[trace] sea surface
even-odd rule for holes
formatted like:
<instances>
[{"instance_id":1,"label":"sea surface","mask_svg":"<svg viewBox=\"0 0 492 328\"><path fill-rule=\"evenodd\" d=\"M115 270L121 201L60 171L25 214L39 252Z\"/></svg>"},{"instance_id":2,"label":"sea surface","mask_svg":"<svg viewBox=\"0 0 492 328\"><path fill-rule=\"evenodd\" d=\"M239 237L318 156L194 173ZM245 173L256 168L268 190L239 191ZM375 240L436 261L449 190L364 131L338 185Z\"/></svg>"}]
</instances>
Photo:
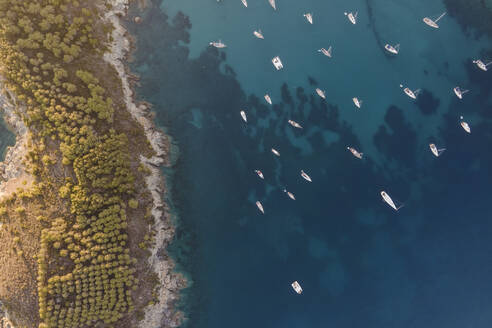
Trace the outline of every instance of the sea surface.
<instances>
[{"instance_id":1,"label":"sea surface","mask_svg":"<svg viewBox=\"0 0 492 328\"><path fill-rule=\"evenodd\" d=\"M375 328L489 328L492 323L492 209L490 205L492 178L492 71L480 71L471 61L475 59L492 60L492 39L446 15L439 21L440 29L433 29L421 22L424 16L436 17L448 9L441 0L277 0L277 12L264 0L248 0L248 9L238 0L151 0L145 11L133 8L129 16L141 15L141 24L127 23L137 42L131 68L141 78L137 96L153 104L157 123L174 139L173 167L164 169L172 189L168 196L176 218L177 237L170 251L191 282L179 305L189 318L184 326L200 328L302 327ZM384 189L402 208L397 212L383 202L380 193ZM406 96L399 84L421 90L416 101ZM389 55L383 48L386 43L401 45L398 56ZM446 149L439 158L432 155L428 147L431 142ZM358 23L352 26L343 12L358 11ZM470 90L460 101L452 92L455 86ZM278 54L285 68L277 72L270 61ZM298 296L289 285L297 279L305 291ZM364 153L362 161L351 155L346 146L354 147ZM210 48L209 43L221 39L228 47L223 49ZM325 57L316 50L332 46L333 58ZM460 125L460 115L472 127L468 135ZM312 177L312 184L300 178L301 169ZM303 129L295 129L286 122L290 119L302 124ZM314 24L310 26L302 14L312 12ZM316 95L315 87L326 91L326 101ZM255 29L262 29L264 41L252 36ZM353 106L353 96L363 101L361 110ZM264 215L254 206L257 199L264 205ZM289 200L283 189L291 191L297 200ZM240 110L246 111L248 123L241 121ZM254 174L255 168L263 171L264 181ZM272 106L263 99L265 93L271 94ZM272 155L271 147L280 151L280 158Z\"/></svg>"}]
</instances>

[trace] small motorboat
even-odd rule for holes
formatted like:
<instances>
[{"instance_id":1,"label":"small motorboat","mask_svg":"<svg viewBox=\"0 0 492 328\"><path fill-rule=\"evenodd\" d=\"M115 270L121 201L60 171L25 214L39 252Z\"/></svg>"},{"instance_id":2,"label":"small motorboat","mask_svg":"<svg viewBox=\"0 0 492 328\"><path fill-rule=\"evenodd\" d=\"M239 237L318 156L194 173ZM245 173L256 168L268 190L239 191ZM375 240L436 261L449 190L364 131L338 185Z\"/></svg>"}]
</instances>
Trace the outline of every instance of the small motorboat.
<instances>
[{"instance_id":1,"label":"small motorboat","mask_svg":"<svg viewBox=\"0 0 492 328\"><path fill-rule=\"evenodd\" d=\"M362 159L363 155L363 153L357 151L355 148L351 147L347 147L347 148L353 155L354 156L357 158Z\"/></svg>"},{"instance_id":2,"label":"small motorboat","mask_svg":"<svg viewBox=\"0 0 492 328\"><path fill-rule=\"evenodd\" d=\"M312 181L311 177L302 170L301 169L301 173L302 179L303 177L306 181L311 182L312 182Z\"/></svg>"},{"instance_id":3,"label":"small motorboat","mask_svg":"<svg viewBox=\"0 0 492 328\"><path fill-rule=\"evenodd\" d=\"M417 90L413 91L409 88L407 87L406 86L403 90L406 95L413 99L417 99L418 94L420 93L420 89L415 89ZM403 86L404 85L400 84L400 87L403 88Z\"/></svg>"},{"instance_id":4,"label":"small motorboat","mask_svg":"<svg viewBox=\"0 0 492 328\"><path fill-rule=\"evenodd\" d=\"M276 10L276 7L275 0L269 0L269 4L271 5L274 10Z\"/></svg>"},{"instance_id":5,"label":"small motorboat","mask_svg":"<svg viewBox=\"0 0 492 328\"><path fill-rule=\"evenodd\" d=\"M244 110L241 110L240 113L241 116L245 123L246 122L247 124L247 118L246 114Z\"/></svg>"},{"instance_id":6,"label":"small motorboat","mask_svg":"<svg viewBox=\"0 0 492 328\"><path fill-rule=\"evenodd\" d=\"M325 91L321 90L320 88L316 88L316 92L321 98L326 99Z\"/></svg>"},{"instance_id":7,"label":"small motorboat","mask_svg":"<svg viewBox=\"0 0 492 328\"><path fill-rule=\"evenodd\" d=\"M259 38L260 39L264 39L264 37L261 30L255 30L253 33L255 37Z\"/></svg>"},{"instance_id":8,"label":"small motorboat","mask_svg":"<svg viewBox=\"0 0 492 328\"><path fill-rule=\"evenodd\" d=\"M255 170L255 173L262 179L264 179L264 177L263 173L259 170Z\"/></svg>"},{"instance_id":9,"label":"small motorboat","mask_svg":"<svg viewBox=\"0 0 492 328\"><path fill-rule=\"evenodd\" d=\"M295 200L296 200L295 196L290 192L285 189L283 191L287 194L290 199Z\"/></svg>"},{"instance_id":10,"label":"small motorboat","mask_svg":"<svg viewBox=\"0 0 492 328\"><path fill-rule=\"evenodd\" d=\"M220 40L212 42L209 43L209 45L210 45L217 48L224 48L227 46Z\"/></svg>"},{"instance_id":11,"label":"small motorboat","mask_svg":"<svg viewBox=\"0 0 492 328\"><path fill-rule=\"evenodd\" d=\"M307 14L303 14L303 15L307 20L310 24L313 24L313 18L311 13L305 13Z\"/></svg>"},{"instance_id":12,"label":"small motorboat","mask_svg":"<svg viewBox=\"0 0 492 328\"><path fill-rule=\"evenodd\" d=\"M276 69L279 70L283 68L283 65L281 61L279 56L277 56L272 59L272 62Z\"/></svg>"},{"instance_id":13,"label":"small motorboat","mask_svg":"<svg viewBox=\"0 0 492 328\"><path fill-rule=\"evenodd\" d=\"M294 290L297 294L301 294L303 291L302 287L300 285L297 281L294 281L291 285Z\"/></svg>"},{"instance_id":14,"label":"small motorboat","mask_svg":"<svg viewBox=\"0 0 492 328\"><path fill-rule=\"evenodd\" d=\"M394 46L390 45L391 44L386 44L384 47L389 53L397 55L399 52L400 44L398 44Z\"/></svg>"},{"instance_id":15,"label":"small motorboat","mask_svg":"<svg viewBox=\"0 0 492 328\"><path fill-rule=\"evenodd\" d=\"M258 209L259 209L262 214L266 213L264 211L264 209L260 201L256 201L256 205Z\"/></svg>"},{"instance_id":16,"label":"small motorboat","mask_svg":"<svg viewBox=\"0 0 492 328\"><path fill-rule=\"evenodd\" d=\"M471 129L468 123L464 121L463 120L463 116L460 117L461 121L460 124L465 131L470 134L471 133Z\"/></svg>"},{"instance_id":17,"label":"small motorboat","mask_svg":"<svg viewBox=\"0 0 492 328\"><path fill-rule=\"evenodd\" d=\"M434 156L439 157L442 153L443 152L445 151L445 148L438 149L434 143L430 143L429 146L429 147Z\"/></svg>"},{"instance_id":18,"label":"small motorboat","mask_svg":"<svg viewBox=\"0 0 492 328\"><path fill-rule=\"evenodd\" d=\"M276 149L272 148L271 149L272 153L277 156L280 156L280 154Z\"/></svg>"},{"instance_id":19,"label":"small motorboat","mask_svg":"<svg viewBox=\"0 0 492 328\"><path fill-rule=\"evenodd\" d=\"M468 90L461 90L459 86L456 86L453 90L456 95L459 99L462 99L464 94L470 91Z\"/></svg>"},{"instance_id":20,"label":"small motorboat","mask_svg":"<svg viewBox=\"0 0 492 328\"><path fill-rule=\"evenodd\" d=\"M392 199L385 191L381 191L381 195L384 201L395 210L398 211L402 206L403 208L403 204L398 207L396 205Z\"/></svg>"},{"instance_id":21,"label":"small motorboat","mask_svg":"<svg viewBox=\"0 0 492 328\"><path fill-rule=\"evenodd\" d=\"M362 101L360 100L356 97L352 98L352 99L356 107L360 109L362 104Z\"/></svg>"},{"instance_id":22,"label":"small motorboat","mask_svg":"<svg viewBox=\"0 0 492 328\"><path fill-rule=\"evenodd\" d=\"M488 66L492 64L492 62L490 62L486 64L483 61L479 60L475 60L472 62L478 66L481 70L486 71L488 70Z\"/></svg>"},{"instance_id":23,"label":"small motorboat","mask_svg":"<svg viewBox=\"0 0 492 328\"><path fill-rule=\"evenodd\" d=\"M445 12L438 17L439 18L433 19L432 19L428 17L424 17L423 20L424 23L433 28L438 29L439 27L440 26L436 23L447 13Z\"/></svg>"},{"instance_id":24,"label":"small motorboat","mask_svg":"<svg viewBox=\"0 0 492 328\"><path fill-rule=\"evenodd\" d=\"M344 15L346 15L350 22L355 25L357 21L357 18L358 12L355 12L355 14L352 12L349 13L345 12Z\"/></svg>"},{"instance_id":25,"label":"small motorboat","mask_svg":"<svg viewBox=\"0 0 492 328\"><path fill-rule=\"evenodd\" d=\"M271 105L272 105L272 101L270 96L267 94L265 94L264 97L267 103Z\"/></svg>"},{"instance_id":26,"label":"small motorboat","mask_svg":"<svg viewBox=\"0 0 492 328\"><path fill-rule=\"evenodd\" d=\"M288 123L292 126L296 128L301 129L303 128L300 124L292 120L288 120Z\"/></svg>"},{"instance_id":27,"label":"small motorboat","mask_svg":"<svg viewBox=\"0 0 492 328\"><path fill-rule=\"evenodd\" d=\"M331 45L328 49L322 48L317 51L319 52L326 56L330 58L332 57L332 48Z\"/></svg>"},{"instance_id":28,"label":"small motorboat","mask_svg":"<svg viewBox=\"0 0 492 328\"><path fill-rule=\"evenodd\" d=\"M247 0L241 0L244 6L247 7L248 7Z\"/></svg>"}]
</instances>

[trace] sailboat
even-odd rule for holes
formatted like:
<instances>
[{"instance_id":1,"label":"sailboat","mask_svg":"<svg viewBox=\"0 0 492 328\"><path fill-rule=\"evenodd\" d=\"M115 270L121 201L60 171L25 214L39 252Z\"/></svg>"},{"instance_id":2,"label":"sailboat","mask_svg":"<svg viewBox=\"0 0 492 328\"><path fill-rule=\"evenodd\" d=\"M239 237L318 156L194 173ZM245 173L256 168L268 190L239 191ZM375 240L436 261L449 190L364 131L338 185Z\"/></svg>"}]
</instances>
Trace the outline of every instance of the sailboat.
<instances>
[{"instance_id":1,"label":"sailboat","mask_svg":"<svg viewBox=\"0 0 492 328\"><path fill-rule=\"evenodd\" d=\"M460 124L465 131L470 134L471 133L471 129L468 123L464 121L463 120L463 116L460 116L460 120L461 120Z\"/></svg>"},{"instance_id":2,"label":"sailboat","mask_svg":"<svg viewBox=\"0 0 492 328\"><path fill-rule=\"evenodd\" d=\"M261 212L262 214L266 213L264 211L264 209L260 201L256 201L256 203L255 203L257 207Z\"/></svg>"},{"instance_id":3,"label":"sailboat","mask_svg":"<svg viewBox=\"0 0 492 328\"><path fill-rule=\"evenodd\" d=\"M386 44L384 47L387 51L393 54L397 55L399 52L400 44L396 44L395 46L389 45L391 44Z\"/></svg>"},{"instance_id":4,"label":"sailboat","mask_svg":"<svg viewBox=\"0 0 492 328\"><path fill-rule=\"evenodd\" d=\"M417 99L418 94L420 93L420 89L415 89L417 90L413 91L409 88L407 87L406 86L403 90L406 95L413 99ZM404 85L400 84L400 87L403 88L403 86Z\"/></svg>"},{"instance_id":5,"label":"sailboat","mask_svg":"<svg viewBox=\"0 0 492 328\"><path fill-rule=\"evenodd\" d=\"M276 10L276 7L275 0L269 0L269 4L271 5L274 10Z\"/></svg>"},{"instance_id":6,"label":"sailboat","mask_svg":"<svg viewBox=\"0 0 492 328\"><path fill-rule=\"evenodd\" d=\"M296 200L295 196L290 192L285 189L283 190L288 196L288 197L292 199L292 200Z\"/></svg>"},{"instance_id":7,"label":"sailboat","mask_svg":"<svg viewBox=\"0 0 492 328\"><path fill-rule=\"evenodd\" d=\"M264 97L267 103L271 105L272 105L272 101L270 96L267 94L265 94Z\"/></svg>"},{"instance_id":8,"label":"sailboat","mask_svg":"<svg viewBox=\"0 0 492 328\"><path fill-rule=\"evenodd\" d=\"M301 176L306 180L309 182L312 182L312 180L309 175L304 172L305 171L301 170Z\"/></svg>"},{"instance_id":9,"label":"sailboat","mask_svg":"<svg viewBox=\"0 0 492 328\"><path fill-rule=\"evenodd\" d=\"M264 179L264 177L263 173L259 170L255 170L255 173L262 179Z\"/></svg>"},{"instance_id":10,"label":"sailboat","mask_svg":"<svg viewBox=\"0 0 492 328\"><path fill-rule=\"evenodd\" d=\"M331 58L332 56L332 48L331 45L328 49L322 48L317 51L319 52L326 56Z\"/></svg>"},{"instance_id":11,"label":"sailboat","mask_svg":"<svg viewBox=\"0 0 492 328\"><path fill-rule=\"evenodd\" d=\"M439 157L442 153L443 152L445 151L445 148L438 149L434 143L430 143L429 146L429 147L434 156Z\"/></svg>"},{"instance_id":12,"label":"sailboat","mask_svg":"<svg viewBox=\"0 0 492 328\"><path fill-rule=\"evenodd\" d=\"M303 128L300 124L292 120L288 120L288 123L292 126L296 128L301 129Z\"/></svg>"},{"instance_id":13,"label":"sailboat","mask_svg":"<svg viewBox=\"0 0 492 328\"><path fill-rule=\"evenodd\" d=\"M475 63L481 70L486 71L488 70L488 66L492 64L492 61L486 64L481 60L479 58L478 60L474 60L473 63Z\"/></svg>"},{"instance_id":14,"label":"sailboat","mask_svg":"<svg viewBox=\"0 0 492 328\"><path fill-rule=\"evenodd\" d=\"M352 99L356 107L358 107L360 110L362 103L363 102L356 97L352 98Z\"/></svg>"},{"instance_id":15,"label":"sailboat","mask_svg":"<svg viewBox=\"0 0 492 328\"><path fill-rule=\"evenodd\" d=\"M348 150L357 158L362 159L363 155L364 154L360 152L355 149L356 148L351 147L347 147Z\"/></svg>"},{"instance_id":16,"label":"sailboat","mask_svg":"<svg viewBox=\"0 0 492 328\"><path fill-rule=\"evenodd\" d=\"M325 93L326 92L318 88L316 88L316 92L321 98L326 99Z\"/></svg>"},{"instance_id":17,"label":"sailboat","mask_svg":"<svg viewBox=\"0 0 492 328\"><path fill-rule=\"evenodd\" d=\"M355 12L355 14L352 12L349 13L345 12L344 15L346 15L350 22L355 25L356 23L358 12Z\"/></svg>"},{"instance_id":18,"label":"sailboat","mask_svg":"<svg viewBox=\"0 0 492 328\"><path fill-rule=\"evenodd\" d=\"M272 62L276 69L279 70L283 68L283 65L281 61L279 56L277 56L272 59Z\"/></svg>"},{"instance_id":19,"label":"sailboat","mask_svg":"<svg viewBox=\"0 0 492 328\"><path fill-rule=\"evenodd\" d=\"M440 26L436 23L447 13L445 11L444 13L439 16L439 17L434 20L428 17L424 17L423 20L424 23L433 28L438 29L439 27Z\"/></svg>"},{"instance_id":20,"label":"sailboat","mask_svg":"<svg viewBox=\"0 0 492 328\"><path fill-rule=\"evenodd\" d=\"M272 148L271 149L272 153L277 156L280 156L280 154L276 149Z\"/></svg>"},{"instance_id":21,"label":"sailboat","mask_svg":"<svg viewBox=\"0 0 492 328\"><path fill-rule=\"evenodd\" d=\"M307 14L303 14L303 15L307 20L310 24L313 24L313 18L311 13L305 13Z\"/></svg>"},{"instance_id":22,"label":"sailboat","mask_svg":"<svg viewBox=\"0 0 492 328\"><path fill-rule=\"evenodd\" d=\"M247 7L248 7L247 0L241 0L244 6Z\"/></svg>"},{"instance_id":23,"label":"sailboat","mask_svg":"<svg viewBox=\"0 0 492 328\"><path fill-rule=\"evenodd\" d=\"M402 206L403 208L403 204L397 207L392 199L385 191L381 191L381 193L380 193L384 201L395 210L398 211Z\"/></svg>"},{"instance_id":24,"label":"sailboat","mask_svg":"<svg viewBox=\"0 0 492 328\"><path fill-rule=\"evenodd\" d=\"M241 110L240 113L241 116L245 123L246 122L247 124L247 117L245 111Z\"/></svg>"},{"instance_id":25,"label":"sailboat","mask_svg":"<svg viewBox=\"0 0 492 328\"><path fill-rule=\"evenodd\" d=\"M260 39L264 39L264 37L261 31L262 30L256 30L253 32L254 36L255 36Z\"/></svg>"},{"instance_id":26,"label":"sailboat","mask_svg":"<svg viewBox=\"0 0 492 328\"><path fill-rule=\"evenodd\" d=\"M302 288L298 282L296 281L294 281L291 285L294 290L297 294L301 294L303 292Z\"/></svg>"},{"instance_id":27,"label":"sailboat","mask_svg":"<svg viewBox=\"0 0 492 328\"><path fill-rule=\"evenodd\" d=\"M468 90L461 90L459 86L456 86L453 90L456 95L459 99L462 99L464 94L470 91Z\"/></svg>"},{"instance_id":28,"label":"sailboat","mask_svg":"<svg viewBox=\"0 0 492 328\"><path fill-rule=\"evenodd\" d=\"M209 45L210 45L217 48L224 48L227 46L220 40L212 42L209 43Z\"/></svg>"}]
</instances>

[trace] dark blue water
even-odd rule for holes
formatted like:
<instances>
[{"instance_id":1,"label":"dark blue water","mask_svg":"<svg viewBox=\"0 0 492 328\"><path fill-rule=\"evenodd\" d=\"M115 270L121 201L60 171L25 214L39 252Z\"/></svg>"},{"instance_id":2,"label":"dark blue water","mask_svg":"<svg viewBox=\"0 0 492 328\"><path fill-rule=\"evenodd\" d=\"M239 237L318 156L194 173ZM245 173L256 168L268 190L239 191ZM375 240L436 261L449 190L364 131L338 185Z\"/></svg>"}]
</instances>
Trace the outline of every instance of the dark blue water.
<instances>
[{"instance_id":1,"label":"dark blue water","mask_svg":"<svg viewBox=\"0 0 492 328\"><path fill-rule=\"evenodd\" d=\"M172 169L172 196L174 208L179 217L177 239L171 250L181 268L190 274L194 284L184 293L182 306L189 316L188 326L202 328L241 327L490 327L492 296L492 242L492 211L489 206L492 159L492 73L479 71L470 61L492 52L490 39L467 33L449 16L442 20L440 30L431 30L421 22L423 17L447 10L440 1L352 1L277 1L280 10L273 12L266 1L250 1L247 9L239 1L153 0L142 15L143 23L128 26L138 41L132 69L141 76L139 96L154 104L157 122L174 138L180 154ZM396 213L380 199L381 189L406 205ZM402 93L399 83L424 90L416 103ZM402 44L400 56L392 58L381 49L386 42ZM448 149L438 159L428 150L429 141ZM359 10L359 24L351 26L342 12ZM281 55L286 69L276 72L269 61L276 55ZM456 85L472 90L460 101L451 90ZM219 52L206 44L221 38L229 47ZM364 160L355 159L346 149L350 144L364 152ZM324 58L315 50L333 45L333 59ZM473 132L468 136L459 125L460 114L469 122ZM294 293L289 283L297 279L305 290L301 296ZM309 26L301 15L312 10L316 24ZM356 95L364 100L363 109L357 110L350 101ZM266 40L256 40L251 32L261 27ZM326 102L313 92L317 86L327 91ZM301 168L310 174L314 182L305 182L299 175ZM286 123L291 118L305 127L297 131ZM297 201L292 201L281 191L286 188L296 194ZM238 113L242 108L248 113L248 124L243 123ZM255 208L256 199L264 203L265 216ZM262 97L269 92L275 105L269 106ZM252 170L261 169L266 177L263 182ZM282 152L279 158L270 153L271 146Z\"/></svg>"}]
</instances>

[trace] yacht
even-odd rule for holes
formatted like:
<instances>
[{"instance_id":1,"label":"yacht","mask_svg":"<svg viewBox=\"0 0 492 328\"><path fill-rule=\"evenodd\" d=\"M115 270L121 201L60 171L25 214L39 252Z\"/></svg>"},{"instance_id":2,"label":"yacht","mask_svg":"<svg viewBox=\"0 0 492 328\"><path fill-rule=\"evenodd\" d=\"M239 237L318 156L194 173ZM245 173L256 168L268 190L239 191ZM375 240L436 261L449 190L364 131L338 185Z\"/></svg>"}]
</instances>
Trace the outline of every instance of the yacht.
<instances>
[{"instance_id":1,"label":"yacht","mask_svg":"<svg viewBox=\"0 0 492 328\"><path fill-rule=\"evenodd\" d=\"M208 44L210 45L217 48L225 48L226 46L221 40L217 40L219 41L211 42Z\"/></svg>"},{"instance_id":2,"label":"yacht","mask_svg":"<svg viewBox=\"0 0 492 328\"><path fill-rule=\"evenodd\" d=\"M274 155L279 156L280 156L280 154L276 149L272 148L271 150Z\"/></svg>"},{"instance_id":3,"label":"yacht","mask_svg":"<svg viewBox=\"0 0 492 328\"><path fill-rule=\"evenodd\" d=\"M399 53L400 44L398 44L394 46L390 45L391 44L386 44L384 47L388 52L396 55Z\"/></svg>"},{"instance_id":4,"label":"yacht","mask_svg":"<svg viewBox=\"0 0 492 328\"><path fill-rule=\"evenodd\" d=\"M468 133L470 134L471 133L471 129L468 123L464 121L463 120L463 116L461 116L460 119L462 120L460 124L461 124L462 128Z\"/></svg>"},{"instance_id":5,"label":"yacht","mask_svg":"<svg viewBox=\"0 0 492 328\"><path fill-rule=\"evenodd\" d=\"M444 13L439 16L439 17L434 20L428 17L424 17L423 20L424 23L433 28L438 29L439 27L437 23L446 13L445 11Z\"/></svg>"},{"instance_id":6,"label":"yacht","mask_svg":"<svg viewBox=\"0 0 492 328\"><path fill-rule=\"evenodd\" d=\"M470 91L468 90L461 90L459 86L456 86L453 90L456 95L459 99L462 99L464 94Z\"/></svg>"},{"instance_id":7,"label":"yacht","mask_svg":"<svg viewBox=\"0 0 492 328\"><path fill-rule=\"evenodd\" d=\"M241 116L245 123L246 122L247 124L247 117L245 111L241 110L240 113Z\"/></svg>"},{"instance_id":8,"label":"yacht","mask_svg":"<svg viewBox=\"0 0 492 328\"><path fill-rule=\"evenodd\" d=\"M247 7L248 7L247 0L241 0L244 6Z\"/></svg>"},{"instance_id":9,"label":"yacht","mask_svg":"<svg viewBox=\"0 0 492 328\"><path fill-rule=\"evenodd\" d=\"M259 38L260 39L264 39L264 37L261 30L255 30L253 33L255 37Z\"/></svg>"},{"instance_id":10,"label":"yacht","mask_svg":"<svg viewBox=\"0 0 492 328\"><path fill-rule=\"evenodd\" d=\"M326 99L325 93L326 92L318 88L316 88L316 92L321 98Z\"/></svg>"},{"instance_id":11,"label":"yacht","mask_svg":"<svg viewBox=\"0 0 492 328\"><path fill-rule=\"evenodd\" d=\"M397 211L404 205L400 205L399 207L397 207L392 199L385 191L381 191L381 195L384 201L395 210Z\"/></svg>"},{"instance_id":12,"label":"yacht","mask_svg":"<svg viewBox=\"0 0 492 328\"><path fill-rule=\"evenodd\" d=\"M264 97L267 103L271 105L272 105L272 101L270 96L267 94L265 94Z\"/></svg>"},{"instance_id":13,"label":"yacht","mask_svg":"<svg viewBox=\"0 0 492 328\"><path fill-rule=\"evenodd\" d=\"M492 64L492 61L486 64L483 61L479 60L474 60L473 63L475 63L481 70L486 71L488 70L488 66Z\"/></svg>"},{"instance_id":14,"label":"yacht","mask_svg":"<svg viewBox=\"0 0 492 328\"><path fill-rule=\"evenodd\" d=\"M330 58L332 57L332 48L331 45L328 49L322 48L317 51L319 52L326 56Z\"/></svg>"},{"instance_id":15,"label":"yacht","mask_svg":"<svg viewBox=\"0 0 492 328\"><path fill-rule=\"evenodd\" d=\"M276 7L275 0L269 0L269 2L273 9L276 10Z\"/></svg>"},{"instance_id":16,"label":"yacht","mask_svg":"<svg viewBox=\"0 0 492 328\"><path fill-rule=\"evenodd\" d=\"M407 87L406 86L403 90L406 95L413 99L417 99L417 97L420 91L420 89L415 89L417 90L413 91L409 88ZM400 84L400 87L403 88L403 86L404 85Z\"/></svg>"},{"instance_id":17,"label":"yacht","mask_svg":"<svg viewBox=\"0 0 492 328\"><path fill-rule=\"evenodd\" d=\"M306 180L309 182L312 182L312 180L309 175L304 172L305 171L301 170L301 176Z\"/></svg>"},{"instance_id":18,"label":"yacht","mask_svg":"<svg viewBox=\"0 0 492 328\"><path fill-rule=\"evenodd\" d=\"M262 179L264 179L264 177L263 173L259 170L255 170L255 173Z\"/></svg>"},{"instance_id":19,"label":"yacht","mask_svg":"<svg viewBox=\"0 0 492 328\"><path fill-rule=\"evenodd\" d=\"M356 23L358 12L355 12L355 14L352 12L349 13L345 12L344 15L346 15L350 22L355 25Z\"/></svg>"},{"instance_id":20,"label":"yacht","mask_svg":"<svg viewBox=\"0 0 492 328\"><path fill-rule=\"evenodd\" d=\"M307 14L303 14L303 15L307 20L310 24L313 24L313 20L312 15L311 13L305 13Z\"/></svg>"},{"instance_id":21,"label":"yacht","mask_svg":"<svg viewBox=\"0 0 492 328\"><path fill-rule=\"evenodd\" d=\"M291 285L294 290L297 294L301 294L303 292L302 288L298 282L296 281L294 281Z\"/></svg>"},{"instance_id":22,"label":"yacht","mask_svg":"<svg viewBox=\"0 0 492 328\"><path fill-rule=\"evenodd\" d=\"M256 205L262 214L264 214L264 209L260 201L256 201Z\"/></svg>"},{"instance_id":23,"label":"yacht","mask_svg":"<svg viewBox=\"0 0 492 328\"><path fill-rule=\"evenodd\" d=\"M445 148L438 149L434 143L430 143L429 146L430 149L434 156L439 157L442 153L443 152L445 151Z\"/></svg>"},{"instance_id":24,"label":"yacht","mask_svg":"<svg viewBox=\"0 0 492 328\"><path fill-rule=\"evenodd\" d=\"M358 107L360 110L362 103L363 102L356 97L352 98L352 99L356 107Z\"/></svg>"},{"instance_id":25,"label":"yacht","mask_svg":"<svg viewBox=\"0 0 492 328\"><path fill-rule=\"evenodd\" d=\"M354 148L350 147L347 147L348 150L357 158L362 159L363 155L363 153L359 152Z\"/></svg>"},{"instance_id":26,"label":"yacht","mask_svg":"<svg viewBox=\"0 0 492 328\"><path fill-rule=\"evenodd\" d=\"M292 200L296 200L295 196L290 192L285 189L283 190L288 196L288 197L292 199Z\"/></svg>"},{"instance_id":27,"label":"yacht","mask_svg":"<svg viewBox=\"0 0 492 328\"><path fill-rule=\"evenodd\" d=\"M283 65L281 61L279 56L277 56L272 59L272 62L276 69L279 70L283 68Z\"/></svg>"},{"instance_id":28,"label":"yacht","mask_svg":"<svg viewBox=\"0 0 492 328\"><path fill-rule=\"evenodd\" d=\"M302 129L302 126L298 123L292 120L288 120L288 123L292 126L299 129Z\"/></svg>"}]
</instances>

